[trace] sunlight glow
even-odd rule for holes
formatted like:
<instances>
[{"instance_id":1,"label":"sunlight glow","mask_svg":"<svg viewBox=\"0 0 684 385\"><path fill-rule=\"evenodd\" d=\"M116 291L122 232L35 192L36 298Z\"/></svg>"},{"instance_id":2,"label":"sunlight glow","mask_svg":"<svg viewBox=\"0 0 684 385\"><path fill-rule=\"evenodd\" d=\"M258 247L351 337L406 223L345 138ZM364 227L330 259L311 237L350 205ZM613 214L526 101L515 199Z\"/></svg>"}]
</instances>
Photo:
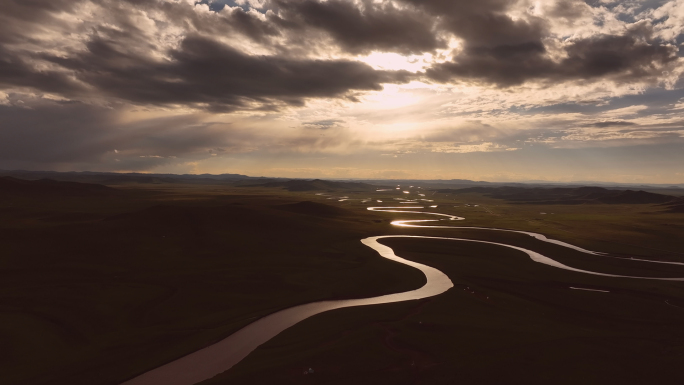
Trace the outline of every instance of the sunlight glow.
<instances>
[{"instance_id":1,"label":"sunlight glow","mask_svg":"<svg viewBox=\"0 0 684 385\"><path fill-rule=\"evenodd\" d=\"M365 57L361 57L356 60L369 64L375 69L386 70L404 70L412 72L417 72L422 70L427 67L433 56L429 54L404 56L396 53L382 52L374 52Z\"/></svg>"}]
</instances>

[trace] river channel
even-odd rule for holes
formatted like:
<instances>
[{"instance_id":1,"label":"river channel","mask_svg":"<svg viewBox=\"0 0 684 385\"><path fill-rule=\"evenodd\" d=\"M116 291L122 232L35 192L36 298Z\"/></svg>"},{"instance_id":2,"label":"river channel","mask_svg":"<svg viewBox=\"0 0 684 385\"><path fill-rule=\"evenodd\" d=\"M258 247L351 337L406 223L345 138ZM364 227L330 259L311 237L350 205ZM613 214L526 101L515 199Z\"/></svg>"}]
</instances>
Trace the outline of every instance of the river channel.
<instances>
[{"instance_id":1,"label":"river channel","mask_svg":"<svg viewBox=\"0 0 684 385\"><path fill-rule=\"evenodd\" d=\"M491 244L514 249L525 253L535 262L558 268L581 273L608 277L673 281L684 281L684 278L667 278L624 276L596 272L570 267L534 251L519 247L502 243L460 238L402 235L372 236L360 241L374 250L382 257L413 267L423 272L426 278L425 285L415 290L363 299L320 301L288 308L271 314L255 321L219 342L159 367L123 383L122 385L193 385L213 377L231 368L242 360L258 347L288 328L314 315L341 308L382 304L421 299L438 295L452 288L453 284L449 277L435 268L398 257L391 248L378 241L389 238L415 238L448 240ZM600 256L609 256L604 253L588 250L562 241L550 239L541 234L530 232L506 229L436 225L425 225L426 222L452 223L466 218L447 214L410 210L423 209L423 206L401 207L369 207L367 210L399 213L433 215L439 219L399 220L392 222L394 226L432 228L474 229L511 232L526 234L544 242L552 243L584 253ZM641 260L645 262L679 264L683 263Z\"/></svg>"}]
</instances>

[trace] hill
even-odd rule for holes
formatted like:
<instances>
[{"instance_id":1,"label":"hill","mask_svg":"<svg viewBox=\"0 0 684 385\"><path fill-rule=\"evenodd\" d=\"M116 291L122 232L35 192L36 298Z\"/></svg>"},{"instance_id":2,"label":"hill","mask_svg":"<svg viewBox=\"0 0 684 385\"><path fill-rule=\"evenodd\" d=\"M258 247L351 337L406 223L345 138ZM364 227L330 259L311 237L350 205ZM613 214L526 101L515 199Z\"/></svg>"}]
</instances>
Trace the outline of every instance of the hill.
<instances>
[{"instance_id":1,"label":"hill","mask_svg":"<svg viewBox=\"0 0 684 385\"><path fill-rule=\"evenodd\" d=\"M663 206L666 206L667 208L666 212L673 213L684 213L684 197L680 197L675 200L663 204Z\"/></svg>"},{"instance_id":2,"label":"hill","mask_svg":"<svg viewBox=\"0 0 684 385\"><path fill-rule=\"evenodd\" d=\"M674 196L652 193L644 191L624 190L612 190L599 187L557 188L536 188L514 187L475 187L460 189L437 189L438 193L481 193L494 198L507 200L515 203L540 204L584 204L593 203L616 204L661 204L678 200Z\"/></svg>"},{"instance_id":3,"label":"hill","mask_svg":"<svg viewBox=\"0 0 684 385\"><path fill-rule=\"evenodd\" d=\"M103 185L86 183L56 181L51 179L31 180L26 180L9 177L0 177L0 194L5 195L20 195L43 196L80 196L103 195L110 195L118 193L120 191Z\"/></svg>"},{"instance_id":4,"label":"hill","mask_svg":"<svg viewBox=\"0 0 684 385\"><path fill-rule=\"evenodd\" d=\"M169 184L173 183L194 184L220 184L233 183L249 179L260 180L264 178L253 178L239 174L222 174L218 175L204 174L199 175L189 174L155 174L133 173L93 172L66 172L44 171L25 171L21 170L7 171L0 170L0 176L7 176L21 179L32 180L49 179L59 181L101 184L111 185L120 184Z\"/></svg>"},{"instance_id":5,"label":"hill","mask_svg":"<svg viewBox=\"0 0 684 385\"><path fill-rule=\"evenodd\" d=\"M275 208L286 211L301 214L331 218L352 215L349 211L345 209L320 203L309 201L303 201L298 203L274 206Z\"/></svg>"},{"instance_id":6,"label":"hill","mask_svg":"<svg viewBox=\"0 0 684 385\"><path fill-rule=\"evenodd\" d=\"M317 179L312 180L296 180L278 181L256 184L245 185L244 187L259 187L284 188L289 191L295 192L308 191L331 191L344 190L367 191L375 190L378 186L357 182L339 182Z\"/></svg>"}]
</instances>

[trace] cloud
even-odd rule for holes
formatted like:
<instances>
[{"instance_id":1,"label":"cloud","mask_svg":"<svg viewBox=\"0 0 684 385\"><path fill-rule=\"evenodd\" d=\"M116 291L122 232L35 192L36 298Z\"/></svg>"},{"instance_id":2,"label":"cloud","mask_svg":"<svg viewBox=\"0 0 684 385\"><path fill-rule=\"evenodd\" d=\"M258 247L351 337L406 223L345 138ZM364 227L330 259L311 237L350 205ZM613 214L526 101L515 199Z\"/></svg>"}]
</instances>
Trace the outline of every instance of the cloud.
<instances>
[{"instance_id":1,"label":"cloud","mask_svg":"<svg viewBox=\"0 0 684 385\"><path fill-rule=\"evenodd\" d=\"M434 17L413 8L399 8L391 2L375 2L366 0L358 2L338 0L319 1L315 0L274 0L273 3L280 12L278 16L272 16L282 27L299 31L304 34L306 28L313 28L326 32L344 50L353 54L361 54L377 51L395 52L406 55L433 51L439 48L446 48L446 42L434 32Z\"/></svg>"},{"instance_id":2,"label":"cloud","mask_svg":"<svg viewBox=\"0 0 684 385\"><path fill-rule=\"evenodd\" d=\"M490 141L494 139L499 140L510 135L508 130L495 127L490 124L483 123L480 121L467 121L452 128L444 128L425 133L421 138L422 141L429 142L453 142L466 143Z\"/></svg>"},{"instance_id":3,"label":"cloud","mask_svg":"<svg viewBox=\"0 0 684 385\"><path fill-rule=\"evenodd\" d=\"M513 157L532 148L609 148L634 144L660 146L681 144L682 72L681 43L684 0L661 1L501 0L85 0L26 1L0 0L0 160L1 164L77 165L81 168L199 170L210 161L217 170L240 157L256 164L260 160L322 154L346 155L380 153L434 156L449 153L458 158L496 152L498 157ZM400 167L389 163L382 166L389 171Z\"/></svg>"},{"instance_id":4,"label":"cloud","mask_svg":"<svg viewBox=\"0 0 684 385\"><path fill-rule=\"evenodd\" d=\"M238 124L213 119L211 114L194 112L176 113L166 110L132 110L126 105L97 106L80 102L55 100L29 94L9 94L0 106L0 168L28 168L51 169L58 167L107 170L149 170L168 165L199 161L214 157L230 157L242 154L261 154L331 152L344 152L351 146L359 145L360 141L339 125L341 121L322 121L310 122L321 130L301 129L290 132L274 125L272 120L243 118Z\"/></svg>"},{"instance_id":5,"label":"cloud","mask_svg":"<svg viewBox=\"0 0 684 385\"><path fill-rule=\"evenodd\" d=\"M466 45L473 47L491 47L507 45L518 45L538 41L543 36L545 29L543 20L531 15L515 18L505 13L518 3L516 2L501 0L483 0L479 1L461 0L402 0L403 3L407 3L424 10L438 19L441 28L451 32L464 40Z\"/></svg>"},{"instance_id":6,"label":"cloud","mask_svg":"<svg viewBox=\"0 0 684 385\"><path fill-rule=\"evenodd\" d=\"M10 51L0 46L0 89L23 88L27 88L65 95L74 95L85 90L84 87L63 71L59 71L51 69L38 69L22 58L15 55Z\"/></svg>"},{"instance_id":7,"label":"cloud","mask_svg":"<svg viewBox=\"0 0 684 385\"><path fill-rule=\"evenodd\" d=\"M588 126L600 128L603 128L617 126L632 126L637 124L633 122L623 121L599 121L601 122L597 122L589 124L588 125Z\"/></svg>"},{"instance_id":8,"label":"cloud","mask_svg":"<svg viewBox=\"0 0 684 385\"><path fill-rule=\"evenodd\" d=\"M4 164L32 164L36 165L79 164L89 164L93 167L103 168L116 157L123 163L132 159L143 167L149 167L152 160L156 164L171 161L177 157L207 157L206 149L220 146L239 153L250 140L247 134L229 130L227 125L204 121L201 115L176 115L161 117L148 117L127 121L121 118L127 112L120 106L114 108L89 105L79 102L50 100L32 95L10 94L8 103L0 106L0 161Z\"/></svg>"},{"instance_id":9,"label":"cloud","mask_svg":"<svg viewBox=\"0 0 684 385\"><path fill-rule=\"evenodd\" d=\"M573 130L567 130L561 140L555 144L560 147L573 147L577 146L577 142L593 142L593 145L604 146L619 146L640 144L677 143L684 143L684 129L667 131L659 130L638 129L608 130L597 130L575 129Z\"/></svg>"},{"instance_id":10,"label":"cloud","mask_svg":"<svg viewBox=\"0 0 684 385\"><path fill-rule=\"evenodd\" d=\"M4 88L47 92L78 100L117 98L135 104L182 106L224 112L243 110L275 110L288 106L301 106L311 99L343 98L352 101L360 100L357 94L381 90L384 84L400 84L420 78L420 74L374 69L360 61L358 55L386 52L402 55L431 53L424 74L429 81L443 83L470 83L511 87L529 82L541 83L611 81L617 84L636 82L652 84L679 76L677 47L661 39L668 23L644 19L607 33L564 37L553 34L559 20L587 18L592 8L583 3L565 0L554 2L541 13L525 8L525 2L497 0L469 1L424 0L370 1L268 0L253 8L243 1L239 6L219 8L185 1L130 0L120 1L107 0L39 2L4 2L8 3L0 28L0 86ZM662 13L654 12L644 14L647 18Z\"/></svg>"},{"instance_id":11,"label":"cloud","mask_svg":"<svg viewBox=\"0 0 684 385\"><path fill-rule=\"evenodd\" d=\"M57 14L64 12L69 13L74 12L86 0L62 0L48 1L32 0L22 1L2 0L0 2L3 12L0 13L0 42L7 43L18 43L26 41L26 36L45 27L49 28L54 27L58 28L62 27Z\"/></svg>"},{"instance_id":12,"label":"cloud","mask_svg":"<svg viewBox=\"0 0 684 385\"><path fill-rule=\"evenodd\" d=\"M344 120L336 119L326 119L322 120L306 122L302 123L306 127L315 128L324 130L329 129L335 127L339 127L344 123Z\"/></svg>"},{"instance_id":13,"label":"cloud","mask_svg":"<svg viewBox=\"0 0 684 385\"><path fill-rule=\"evenodd\" d=\"M102 0L98 2L111 9L112 24L91 22L91 31L83 34L79 43L64 49L48 46L32 51L15 48L3 48L0 63L0 86L29 89L63 95L73 98L113 97L136 104L167 105L181 105L218 111L232 111L242 109L276 109L285 105L302 106L308 98L353 98L353 92L380 90L385 83L404 83L410 79L410 73L403 71L379 71L361 62L345 59L310 59L274 54L266 55L250 54L204 34L181 29L179 40L163 41L170 36L161 35L148 14L141 14L137 8ZM222 12L220 21L258 40L265 36L278 35L273 25L263 24L261 20L241 10ZM216 16L204 27L202 14L178 3L163 3L146 1L136 4L141 8L156 6L167 21L190 21L197 29L215 31ZM60 10L55 5L50 12L72 11L65 3ZM21 26L38 19L22 20ZM18 15L28 7L19 5ZM55 45L55 41L41 41L46 45Z\"/></svg>"},{"instance_id":14,"label":"cloud","mask_svg":"<svg viewBox=\"0 0 684 385\"><path fill-rule=\"evenodd\" d=\"M565 19L567 21L572 21L578 19L587 15L589 11L589 5L585 1L575 0L559 0L551 5L550 9L547 14L552 17L555 17Z\"/></svg>"},{"instance_id":15,"label":"cloud","mask_svg":"<svg viewBox=\"0 0 684 385\"><path fill-rule=\"evenodd\" d=\"M645 41L630 35L617 36L613 35L604 35L574 41L563 47L564 57L560 60L555 60L549 56L546 48L542 43L533 41L512 45L500 45L492 47L469 47L454 57L453 61L439 64L429 69L426 74L432 79L441 82L456 81L472 81L494 84L503 87L519 85L531 80L551 82L602 79L610 79L617 83L624 83L642 81L656 83L662 75L674 71L679 63L676 47L654 41Z\"/></svg>"},{"instance_id":16,"label":"cloud","mask_svg":"<svg viewBox=\"0 0 684 385\"><path fill-rule=\"evenodd\" d=\"M149 58L132 56L120 50L116 42L95 37L87 43L88 50L70 58L44 55L45 59L73 71L78 80L98 89L101 93L139 104L176 104L203 107L216 111L226 111L258 108L275 109L282 103L301 107L307 98L328 98L343 97L353 90L381 90L383 83L401 83L410 80L410 73L403 71L376 71L366 64L347 60L303 60L272 56L262 56L248 55L209 38L194 35L183 38L178 48L168 52L170 60L154 61Z\"/></svg>"},{"instance_id":17,"label":"cloud","mask_svg":"<svg viewBox=\"0 0 684 385\"><path fill-rule=\"evenodd\" d=\"M484 152L512 151L520 150L518 148L510 147L503 145L496 144L491 142L483 142L485 143L473 144L443 145L437 146L432 147L432 152L447 153L461 153Z\"/></svg>"}]
</instances>

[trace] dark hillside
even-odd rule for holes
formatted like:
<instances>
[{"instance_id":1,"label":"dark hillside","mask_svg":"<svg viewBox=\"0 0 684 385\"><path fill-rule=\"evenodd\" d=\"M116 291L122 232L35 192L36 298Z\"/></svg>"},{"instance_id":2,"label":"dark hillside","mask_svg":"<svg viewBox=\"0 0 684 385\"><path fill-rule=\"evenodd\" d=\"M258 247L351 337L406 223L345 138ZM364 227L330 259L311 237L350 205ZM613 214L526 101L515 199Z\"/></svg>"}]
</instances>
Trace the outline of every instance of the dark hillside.
<instances>
[{"instance_id":1,"label":"dark hillside","mask_svg":"<svg viewBox=\"0 0 684 385\"><path fill-rule=\"evenodd\" d=\"M244 187L271 187L275 188L280 187L292 192L307 191L324 191L347 190L364 191L375 190L378 186L357 182L339 182L316 179L312 180L294 180L270 182L259 184L252 184Z\"/></svg>"},{"instance_id":2,"label":"dark hillside","mask_svg":"<svg viewBox=\"0 0 684 385\"><path fill-rule=\"evenodd\" d=\"M218 175L204 174L199 175L189 174L155 174L133 173L93 172L65 172L43 171L24 171L20 170L10 171L4 171L0 170L0 176L7 176L19 179L33 180L48 179L59 181L113 185L118 184L172 184L176 183L191 184L201 184L205 185L214 184L224 184L237 182L252 179L259 180L262 178L252 178L244 175L236 174L222 174Z\"/></svg>"},{"instance_id":3,"label":"dark hillside","mask_svg":"<svg viewBox=\"0 0 684 385\"><path fill-rule=\"evenodd\" d=\"M503 199L517 203L540 204L582 204L593 203L616 204L660 204L670 202L678 198L672 196L641 191L627 190L611 190L599 187L559 188L541 188L507 187L494 188L490 187L474 187L462 189L440 189L435 191L442 193L481 193L496 199Z\"/></svg>"},{"instance_id":4,"label":"dark hillside","mask_svg":"<svg viewBox=\"0 0 684 385\"><path fill-rule=\"evenodd\" d=\"M663 203L671 201L675 198L671 196L641 191L626 190L615 194L608 194L597 199L603 203L616 204L646 204Z\"/></svg>"},{"instance_id":5,"label":"dark hillside","mask_svg":"<svg viewBox=\"0 0 684 385\"><path fill-rule=\"evenodd\" d=\"M86 183L56 181L49 179L44 179L32 181L19 179L11 177L0 177L0 195L20 195L43 196L71 196L112 195L118 193L118 190L103 185Z\"/></svg>"},{"instance_id":6,"label":"dark hillside","mask_svg":"<svg viewBox=\"0 0 684 385\"><path fill-rule=\"evenodd\" d=\"M297 203L275 206L274 207L281 210L302 214L323 217L331 218L351 215L352 213L345 209L320 203L308 201L305 201Z\"/></svg>"},{"instance_id":7,"label":"dark hillside","mask_svg":"<svg viewBox=\"0 0 684 385\"><path fill-rule=\"evenodd\" d=\"M683 197L676 198L678 199L663 204L663 206L666 206L667 208L666 212L673 213L684 213L684 197Z\"/></svg>"}]
</instances>

